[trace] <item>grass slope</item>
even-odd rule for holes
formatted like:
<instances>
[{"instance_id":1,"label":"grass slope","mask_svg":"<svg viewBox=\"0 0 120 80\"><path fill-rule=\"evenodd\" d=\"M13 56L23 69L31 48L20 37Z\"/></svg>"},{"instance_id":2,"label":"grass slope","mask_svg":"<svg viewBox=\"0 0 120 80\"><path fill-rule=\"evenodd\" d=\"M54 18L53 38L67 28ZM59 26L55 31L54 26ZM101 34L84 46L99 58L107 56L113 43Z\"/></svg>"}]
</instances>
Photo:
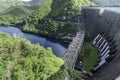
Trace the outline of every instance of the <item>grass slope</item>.
<instances>
[{"instance_id":1,"label":"grass slope","mask_svg":"<svg viewBox=\"0 0 120 80\"><path fill-rule=\"evenodd\" d=\"M88 41L85 41L83 45L83 47L81 51L80 55L83 56L83 65L84 69L88 72L95 67L93 66L96 65L98 60L98 57L97 50L93 45L92 47L92 43ZM89 49L91 51L86 51ZM91 54L87 56L86 54ZM86 56L85 57L85 55L86 55Z\"/></svg>"}]
</instances>

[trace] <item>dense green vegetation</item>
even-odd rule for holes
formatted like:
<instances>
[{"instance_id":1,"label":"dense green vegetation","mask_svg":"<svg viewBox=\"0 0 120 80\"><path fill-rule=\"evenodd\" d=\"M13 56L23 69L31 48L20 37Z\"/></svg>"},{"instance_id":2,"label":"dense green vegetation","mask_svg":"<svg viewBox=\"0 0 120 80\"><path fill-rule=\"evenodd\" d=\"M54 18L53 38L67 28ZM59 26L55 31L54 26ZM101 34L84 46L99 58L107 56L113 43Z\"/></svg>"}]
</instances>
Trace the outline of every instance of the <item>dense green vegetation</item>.
<instances>
[{"instance_id":1,"label":"dense green vegetation","mask_svg":"<svg viewBox=\"0 0 120 80\"><path fill-rule=\"evenodd\" d=\"M59 71L64 64L63 60L55 56L54 55L51 50L50 48L46 49L42 47L37 44L32 44L28 41L23 39L21 39L17 37L12 37L8 35L0 33L0 79L5 80L45 80L47 79ZM62 72L64 72L63 69Z\"/></svg>"},{"instance_id":2,"label":"dense green vegetation","mask_svg":"<svg viewBox=\"0 0 120 80\"><path fill-rule=\"evenodd\" d=\"M72 80L81 80L82 74L78 72L68 68L64 63L64 61L60 58L57 57L53 54L51 49L49 48L46 49L41 46L38 44L33 44L26 40L15 36L16 37L11 37L10 35L2 33L0 33L0 79L3 80L64 80L67 75L66 76L66 72L69 72L70 76L71 76Z\"/></svg>"},{"instance_id":3,"label":"dense green vegetation","mask_svg":"<svg viewBox=\"0 0 120 80\"><path fill-rule=\"evenodd\" d=\"M4 12L6 9L12 6L17 6L22 5L24 4L20 1L22 0L0 0L0 13Z\"/></svg>"},{"instance_id":4,"label":"dense green vegetation","mask_svg":"<svg viewBox=\"0 0 120 80\"><path fill-rule=\"evenodd\" d=\"M83 56L83 65L84 69L88 72L95 67L93 66L96 65L98 60L98 58L97 49L92 45L91 41L86 40L83 45L83 47L81 51L80 55Z\"/></svg>"},{"instance_id":5,"label":"dense green vegetation","mask_svg":"<svg viewBox=\"0 0 120 80\"><path fill-rule=\"evenodd\" d=\"M61 16L67 17L68 15L72 16L80 14L81 9L80 9L82 5L91 5L89 4L93 5L87 0L83 1L82 0L80 1L78 0L76 3L76 0L61 0L63 1L59 0L47 0L40 6L38 11L34 12L35 13L31 15L26 18L26 23L23 27L22 29L26 31L28 31L43 34L41 35L46 35L58 37L62 37L71 33L73 34L74 33L78 30L75 23L67 22L69 21L65 22L57 21L53 18L60 16L63 17Z\"/></svg>"},{"instance_id":6,"label":"dense green vegetation","mask_svg":"<svg viewBox=\"0 0 120 80\"><path fill-rule=\"evenodd\" d=\"M27 25L23 26L23 30L27 31L31 31L32 32L33 31L35 33L40 33L44 35L54 36L57 37L61 37L67 35L69 33L75 33L77 30L76 26L77 24L76 23L66 22L56 21L52 19L45 19L43 20L44 19L40 20L37 27L34 27L34 25ZM42 24L43 23L45 24Z\"/></svg>"},{"instance_id":7,"label":"dense green vegetation","mask_svg":"<svg viewBox=\"0 0 120 80\"><path fill-rule=\"evenodd\" d=\"M63 15L67 16L68 15L74 15L81 14L81 8L82 6L86 6L95 5L88 0L53 0L52 7L51 15L54 16L58 16ZM58 3L59 3L59 4L58 5Z\"/></svg>"},{"instance_id":8,"label":"dense green vegetation","mask_svg":"<svg viewBox=\"0 0 120 80\"><path fill-rule=\"evenodd\" d=\"M70 76L71 80L81 80L83 76L81 73L74 70L70 69L65 65L63 60L55 56L50 48L46 49L42 47L38 44L33 44L26 40L18 37L12 37L6 34L0 33L0 79L5 80L54 80L64 80L67 75L66 73L67 71ZM55 18L60 17L69 17L77 15L81 15L81 6L86 5L84 6L93 5L90 1L86 0L39 0L35 0L34 4L31 3L33 2L28 3L24 3L19 0L10 0L8 1L4 1L0 3L0 4L3 3L0 8L0 25L10 26L10 25L18 27L24 31L26 31L39 34L60 38L70 34L74 34L78 30L77 25L77 24L68 20L63 22L64 21L58 20L57 22ZM9 5L7 4L10 3Z\"/></svg>"},{"instance_id":9,"label":"dense green vegetation","mask_svg":"<svg viewBox=\"0 0 120 80\"><path fill-rule=\"evenodd\" d=\"M32 12L38 8L33 7L35 8L27 6L20 5L18 6L13 6L7 9L2 13L0 15L0 25L5 25L10 26L8 25L20 26L17 24L22 24L23 23L23 19L24 20L26 19L24 17L31 14ZM34 10L32 10L33 8ZM31 8L31 9L30 10L30 8Z\"/></svg>"},{"instance_id":10,"label":"dense green vegetation","mask_svg":"<svg viewBox=\"0 0 120 80\"><path fill-rule=\"evenodd\" d=\"M84 80L86 78L86 76L81 73L81 72L73 70L74 69L68 69L68 73L70 74L71 78L71 80ZM83 78L84 78L84 79L83 79Z\"/></svg>"},{"instance_id":11,"label":"dense green vegetation","mask_svg":"<svg viewBox=\"0 0 120 80\"><path fill-rule=\"evenodd\" d=\"M12 37L6 34L0 33L0 79L3 80L64 80L67 75L67 71L71 79L72 80L81 80L83 76L82 73L78 72L67 67L62 59L55 56L50 48L46 49L41 46L38 44L33 44L26 40L18 37ZM78 29L77 24L71 21L67 20L63 22L62 20L57 21L56 18L59 17L63 18L79 15L81 15L81 6L85 6L94 5L94 4L87 0L35 0L31 2L27 3L24 3L19 0L7 0L3 1L0 1L0 25L10 26L10 25L18 27L24 31L50 36L59 38L63 37L67 35L76 33ZM32 2L36 2L34 3L32 5ZM2 6L1 2L2 3L4 4Z\"/></svg>"},{"instance_id":12,"label":"dense green vegetation","mask_svg":"<svg viewBox=\"0 0 120 80\"><path fill-rule=\"evenodd\" d=\"M1 14L0 15L0 24L2 25L6 25L21 26L20 28L25 31L27 31L39 34L55 37L63 37L69 34L73 34L74 33L78 30L75 23L72 22L72 23L68 20L64 22L60 21L56 21L56 19L54 18L61 17L61 18L64 17L79 15L81 14L81 6L87 6L92 5L94 4L87 0L44 0L46 1L40 0L35 0L33 4L34 4L33 6L31 1L31 3L22 4L18 6L18 5L13 6L7 9ZM67 29L69 30L66 30Z\"/></svg>"}]
</instances>

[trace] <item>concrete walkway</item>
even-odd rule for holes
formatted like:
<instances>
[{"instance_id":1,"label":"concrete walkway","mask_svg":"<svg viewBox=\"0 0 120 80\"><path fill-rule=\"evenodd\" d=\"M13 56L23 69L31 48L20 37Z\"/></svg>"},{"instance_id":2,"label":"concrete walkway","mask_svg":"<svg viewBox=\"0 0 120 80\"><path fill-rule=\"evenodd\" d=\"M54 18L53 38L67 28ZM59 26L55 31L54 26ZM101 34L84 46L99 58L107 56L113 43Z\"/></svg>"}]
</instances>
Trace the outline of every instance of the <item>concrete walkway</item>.
<instances>
[{"instance_id":1,"label":"concrete walkway","mask_svg":"<svg viewBox=\"0 0 120 80\"><path fill-rule=\"evenodd\" d=\"M83 44L84 41L85 31L80 31L78 32L77 33L75 37L74 37L68 48L63 57L64 60L68 66L74 68L75 66L76 61L79 53Z\"/></svg>"}]
</instances>

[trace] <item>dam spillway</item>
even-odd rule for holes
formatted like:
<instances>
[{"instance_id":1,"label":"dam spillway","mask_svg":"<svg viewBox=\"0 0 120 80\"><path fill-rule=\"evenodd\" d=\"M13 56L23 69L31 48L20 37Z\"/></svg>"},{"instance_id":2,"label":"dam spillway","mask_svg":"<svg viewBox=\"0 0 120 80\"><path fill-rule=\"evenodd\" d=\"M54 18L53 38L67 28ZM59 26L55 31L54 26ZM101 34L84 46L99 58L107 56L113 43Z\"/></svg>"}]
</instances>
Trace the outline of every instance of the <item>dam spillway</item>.
<instances>
[{"instance_id":1,"label":"dam spillway","mask_svg":"<svg viewBox=\"0 0 120 80\"><path fill-rule=\"evenodd\" d=\"M116 80L120 75L120 7L84 7L83 9L83 13L85 22L86 32L89 36L94 37L95 37L100 33L105 32L109 34L109 36L113 37L114 41L115 40L118 47L117 48L118 50L116 54L115 53L116 57L114 59L103 66L95 73L94 74L89 80ZM105 44L104 42L103 40L103 44ZM105 49L102 50L102 51L103 52ZM99 47L101 47L100 45ZM107 43L106 44L107 46Z\"/></svg>"}]
</instances>

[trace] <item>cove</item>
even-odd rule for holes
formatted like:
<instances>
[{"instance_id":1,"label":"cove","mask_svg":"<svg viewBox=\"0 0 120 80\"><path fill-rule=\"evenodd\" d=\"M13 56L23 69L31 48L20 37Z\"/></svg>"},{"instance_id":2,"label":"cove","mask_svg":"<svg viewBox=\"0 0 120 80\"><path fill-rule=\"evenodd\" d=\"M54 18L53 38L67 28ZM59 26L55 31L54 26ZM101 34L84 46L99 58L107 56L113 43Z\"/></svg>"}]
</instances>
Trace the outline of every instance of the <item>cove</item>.
<instances>
[{"instance_id":1,"label":"cove","mask_svg":"<svg viewBox=\"0 0 120 80\"><path fill-rule=\"evenodd\" d=\"M0 27L0 32L2 32L10 34L12 36L16 35L24 38L28 40L33 43L38 43L42 46L46 48L49 47L51 47L53 51L54 54L59 57L62 57L65 52L68 45L69 44L64 41L65 40L60 40L48 38L35 35L29 33L25 33L20 30L19 28L13 27L9 26L11 27L1 26Z\"/></svg>"}]
</instances>

